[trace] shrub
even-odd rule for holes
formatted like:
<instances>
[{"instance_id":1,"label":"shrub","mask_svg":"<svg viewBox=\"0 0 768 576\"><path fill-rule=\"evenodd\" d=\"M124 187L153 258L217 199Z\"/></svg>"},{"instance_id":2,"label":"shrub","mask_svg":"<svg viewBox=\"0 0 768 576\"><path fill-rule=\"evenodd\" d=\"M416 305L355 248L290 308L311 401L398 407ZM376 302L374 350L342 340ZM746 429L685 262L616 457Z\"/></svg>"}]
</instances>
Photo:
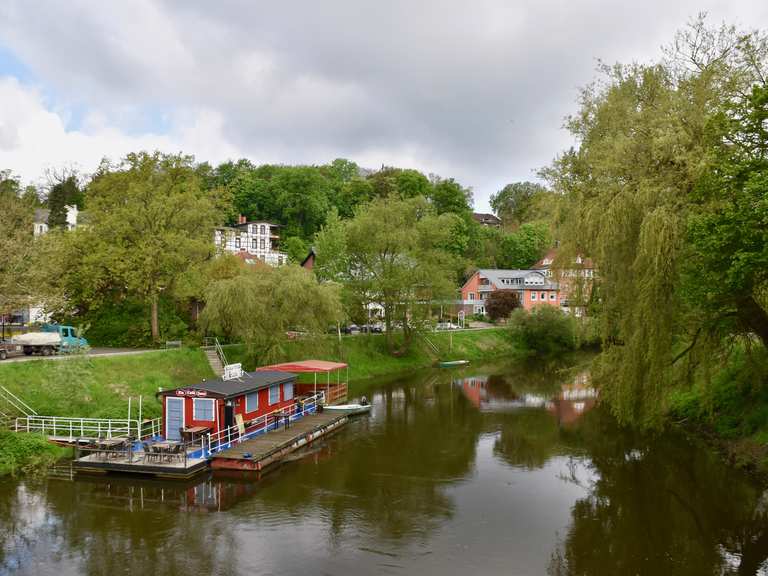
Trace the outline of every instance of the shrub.
<instances>
[{"instance_id":1,"label":"shrub","mask_svg":"<svg viewBox=\"0 0 768 576\"><path fill-rule=\"evenodd\" d=\"M555 307L543 305L535 308L530 312L523 309L516 309L510 317L510 336L513 342L521 351L544 356L550 356L564 353L575 349L576 345L572 319Z\"/></svg>"},{"instance_id":2,"label":"shrub","mask_svg":"<svg viewBox=\"0 0 768 576\"><path fill-rule=\"evenodd\" d=\"M15 473L19 471L30 471L36 468L44 468L50 465L63 456L68 451L49 443L45 437L35 434L16 433L8 431L0 431L0 475Z\"/></svg>"},{"instance_id":3,"label":"shrub","mask_svg":"<svg viewBox=\"0 0 768 576\"><path fill-rule=\"evenodd\" d=\"M512 290L497 290L490 293L486 299L485 308L488 315L493 321L506 318L516 309L520 307L520 301L517 292Z\"/></svg>"}]
</instances>

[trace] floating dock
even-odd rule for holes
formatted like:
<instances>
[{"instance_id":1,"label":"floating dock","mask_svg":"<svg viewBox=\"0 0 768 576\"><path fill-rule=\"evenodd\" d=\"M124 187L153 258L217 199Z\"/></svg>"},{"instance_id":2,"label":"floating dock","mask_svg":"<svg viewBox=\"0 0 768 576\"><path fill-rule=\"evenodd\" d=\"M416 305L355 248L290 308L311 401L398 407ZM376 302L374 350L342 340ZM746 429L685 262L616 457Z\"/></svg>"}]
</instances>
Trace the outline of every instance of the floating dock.
<instances>
[{"instance_id":1,"label":"floating dock","mask_svg":"<svg viewBox=\"0 0 768 576\"><path fill-rule=\"evenodd\" d=\"M211 466L214 470L230 470L261 471L279 462L288 454L310 443L320 437L331 433L345 424L348 419L348 415L335 412L320 412L306 415L302 418L291 423L289 427L269 432L241 442L227 449L212 455Z\"/></svg>"}]
</instances>

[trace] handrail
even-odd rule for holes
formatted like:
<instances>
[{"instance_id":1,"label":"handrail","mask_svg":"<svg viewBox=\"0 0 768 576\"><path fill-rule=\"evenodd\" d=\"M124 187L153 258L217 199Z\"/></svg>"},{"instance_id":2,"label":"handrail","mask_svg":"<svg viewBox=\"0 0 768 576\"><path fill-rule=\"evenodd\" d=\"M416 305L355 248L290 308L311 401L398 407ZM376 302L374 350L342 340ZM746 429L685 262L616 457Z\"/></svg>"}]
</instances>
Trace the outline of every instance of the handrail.
<instances>
[{"instance_id":1,"label":"handrail","mask_svg":"<svg viewBox=\"0 0 768 576\"><path fill-rule=\"evenodd\" d=\"M209 348L213 348L217 354L223 366L227 366L228 364L222 347L217 337L203 337L203 343L204 347Z\"/></svg>"},{"instance_id":2,"label":"handrail","mask_svg":"<svg viewBox=\"0 0 768 576\"><path fill-rule=\"evenodd\" d=\"M274 418L275 427L279 426L279 422L274 417L278 415L286 417L291 421L301 417L306 413L316 411L318 404L322 404L324 399L324 393L320 392L307 398L301 403L301 411L295 403L288 407L274 410L258 417L251 421L241 434L239 425L234 425L214 433L206 435L208 450L203 446L204 455L209 455L229 448L259 433L268 431L270 424L269 419Z\"/></svg>"},{"instance_id":3,"label":"handrail","mask_svg":"<svg viewBox=\"0 0 768 576\"><path fill-rule=\"evenodd\" d=\"M159 418L154 419L147 422L140 422L135 419L109 419L68 417L29 415L29 416L15 418L15 431L35 432L57 436L67 437L71 440L78 438L119 437L135 435L140 439L158 436L162 427Z\"/></svg>"},{"instance_id":4,"label":"handrail","mask_svg":"<svg viewBox=\"0 0 768 576\"><path fill-rule=\"evenodd\" d=\"M11 392L4 386L0 385L0 398L4 399L6 402L20 412L27 416L32 415L37 415L37 412L33 409L17 396Z\"/></svg>"}]
</instances>

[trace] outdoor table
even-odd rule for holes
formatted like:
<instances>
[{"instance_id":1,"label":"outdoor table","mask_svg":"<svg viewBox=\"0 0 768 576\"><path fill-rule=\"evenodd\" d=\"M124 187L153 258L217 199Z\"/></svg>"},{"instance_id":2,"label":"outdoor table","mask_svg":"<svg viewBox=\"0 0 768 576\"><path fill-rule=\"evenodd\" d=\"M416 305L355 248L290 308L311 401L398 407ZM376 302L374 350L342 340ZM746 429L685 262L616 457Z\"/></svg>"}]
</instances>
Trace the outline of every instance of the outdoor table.
<instances>
[{"instance_id":1,"label":"outdoor table","mask_svg":"<svg viewBox=\"0 0 768 576\"><path fill-rule=\"evenodd\" d=\"M99 440L99 449L103 451L106 458L109 458L110 454L116 449L125 445L126 439L124 438L111 438Z\"/></svg>"},{"instance_id":2,"label":"outdoor table","mask_svg":"<svg viewBox=\"0 0 768 576\"><path fill-rule=\"evenodd\" d=\"M196 438L210 430L210 427L206 426L191 426L183 429L183 436L190 441L194 441Z\"/></svg>"},{"instance_id":3,"label":"outdoor table","mask_svg":"<svg viewBox=\"0 0 768 576\"><path fill-rule=\"evenodd\" d=\"M173 441L163 441L157 442L150 446L160 454L161 458L168 455L171 449L175 446L179 444L179 442Z\"/></svg>"}]
</instances>

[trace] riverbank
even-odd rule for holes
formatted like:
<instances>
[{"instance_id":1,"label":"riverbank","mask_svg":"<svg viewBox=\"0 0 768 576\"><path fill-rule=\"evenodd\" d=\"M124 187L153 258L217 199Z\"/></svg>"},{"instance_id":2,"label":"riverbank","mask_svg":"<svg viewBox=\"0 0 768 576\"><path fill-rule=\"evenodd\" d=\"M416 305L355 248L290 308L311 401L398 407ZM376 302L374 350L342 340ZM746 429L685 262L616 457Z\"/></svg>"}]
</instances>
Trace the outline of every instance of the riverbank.
<instances>
[{"instance_id":1,"label":"riverbank","mask_svg":"<svg viewBox=\"0 0 768 576\"><path fill-rule=\"evenodd\" d=\"M731 356L726 366L714 374L708 382L697 380L689 389L672 391L668 396L670 421L691 433L702 437L721 452L731 464L757 473L768 478L768 354L765 350L751 351L737 349Z\"/></svg>"},{"instance_id":2,"label":"riverbank","mask_svg":"<svg viewBox=\"0 0 768 576\"><path fill-rule=\"evenodd\" d=\"M0 383L22 399L40 414L89 418L123 418L127 416L128 398L133 397L133 416L137 416L136 399L143 397L142 418L155 418L161 415L161 405L153 398L159 388L167 389L196 383L214 376L203 352L198 349L181 349L119 357L79 357L61 361L40 360L21 363L0 364ZM350 381L357 382L375 377L396 375L435 365L438 360L466 359L471 361L490 360L501 357L510 351L503 329L490 329L428 334L427 341L419 339L408 353L394 358L387 351L383 335L363 335L338 338L329 336L316 341L300 340L288 342L279 361L300 358L314 358L345 361L350 364ZM6 433L12 440L0 442L0 475L44 465L62 454L57 449L36 435ZM247 371L257 367L245 345L225 346L228 362L242 362Z\"/></svg>"}]
</instances>

